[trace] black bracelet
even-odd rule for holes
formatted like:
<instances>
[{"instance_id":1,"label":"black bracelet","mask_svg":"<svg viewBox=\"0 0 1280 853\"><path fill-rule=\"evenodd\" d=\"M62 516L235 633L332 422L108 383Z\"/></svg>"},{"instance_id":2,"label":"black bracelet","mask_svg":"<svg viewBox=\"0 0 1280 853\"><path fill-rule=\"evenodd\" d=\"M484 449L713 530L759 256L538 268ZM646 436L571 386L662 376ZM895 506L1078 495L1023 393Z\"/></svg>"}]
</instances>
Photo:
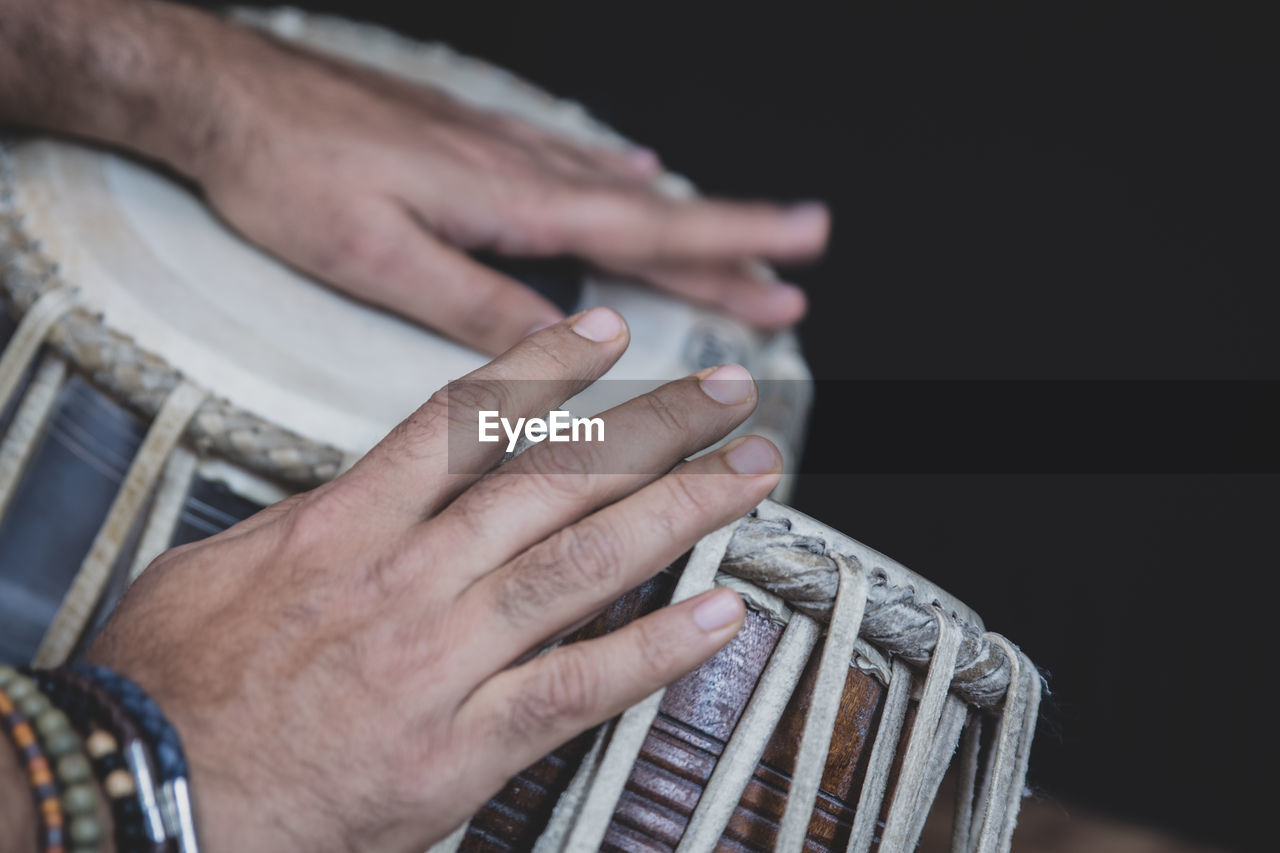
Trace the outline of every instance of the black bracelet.
<instances>
[{"instance_id":1,"label":"black bracelet","mask_svg":"<svg viewBox=\"0 0 1280 853\"><path fill-rule=\"evenodd\" d=\"M105 667L74 664L70 669L76 674L100 686L121 705L142 731L158 762L160 810L168 837L176 841L180 853L199 853L189 787L187 761L177 732L158 706L142 688L128 678Z\"/></svg>"}]
</instances>

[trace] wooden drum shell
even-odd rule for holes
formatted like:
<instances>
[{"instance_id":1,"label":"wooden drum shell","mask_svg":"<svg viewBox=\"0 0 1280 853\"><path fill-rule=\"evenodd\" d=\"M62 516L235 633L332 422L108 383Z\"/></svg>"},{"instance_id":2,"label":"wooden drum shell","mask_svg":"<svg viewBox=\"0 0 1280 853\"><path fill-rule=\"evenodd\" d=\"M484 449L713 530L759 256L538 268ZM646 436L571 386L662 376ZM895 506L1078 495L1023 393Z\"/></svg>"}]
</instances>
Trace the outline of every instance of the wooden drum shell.
<instances>
[{"instance_id":1,"label":"wooden drum shell","mask_svg":"<svg viewBox=\"0 0 1280 853\"><path fill-rule=\"evenodd\" d=\"M670 686L618 804L602 849L632 853L674 850L722 751L781 635L784 626L749 608L745 624L738 636L710 661ZM850 665L817 805L810 819L806 851L844 851L886 690L875 676ZM595 736L589 731L516 776L473 819L460 850L484 853L531 850L552 811ZM818 645L717 849L728 851L771 850L784 809L821 651ZM667 603L678 574L669 569L624 596L569 640L585 639L607 633Z\"/></svg>"}]
</instances>

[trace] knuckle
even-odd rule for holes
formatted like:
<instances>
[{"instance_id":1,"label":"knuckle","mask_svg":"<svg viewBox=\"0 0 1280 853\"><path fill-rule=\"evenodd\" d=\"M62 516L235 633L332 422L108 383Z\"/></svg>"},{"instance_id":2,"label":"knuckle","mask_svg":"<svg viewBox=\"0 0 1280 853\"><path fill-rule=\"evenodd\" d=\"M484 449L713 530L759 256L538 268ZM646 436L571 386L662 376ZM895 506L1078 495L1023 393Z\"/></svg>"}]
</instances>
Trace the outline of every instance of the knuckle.
<instances>
[{"instance_id":1,"label":"knuckle","mask_svg":"<svg viewBox=\"0 0 1280 853\"><path fill-rule=\"evenodd\" d=\"M562 653L554 653L546 658L547 665L528 688L513 699L507 717L508 734L517 739L543 737L563 727L566 721L575 721L590 714L595 705L598 692L596 680L583 655L576 650L564 649Z\"/></svg>"},{"instance_id":2,"label":"knuckle","mask_svg":"<svg viewBox=\"0 0 1280 853\"><path fill-rule=\"evenodd\" d=\"M662 207L656 204L647 195L624 189L612 188L589 191L584 207L591 211L590 222L600 237L602 251L608 255L639 260L663 258L667 255L667 236L671 227Z\"/></svg>"},{"instance_id":3,"label":"knuckle","mask_svg":"<svg viewBox=\"0 0 1280 853\"><path fill-rule=\"evenodd\" d=\"M567 375L573 375L581 371L582 365L575 362L566 356L562 349L563 345L553 346L545 339L541 339L535 336L530 338L524 343L530 355L539 362L541 366L549 367L556 373Z\"/></svg>"},{"instance_id":4,"label":"knuckle","mask_svg":"<svg viewBox=\"0 0 1280 853\"><path fill-rule=\"evenodd\" d=\"M722 490L713 494L703 490L704 483L700 481L696 482L693 476L678 473L668 476L668 495L670 499L670 509L680 517L701 519L713 514L718 507L719 502L717 498L723 494L727 495L727 490Z\"/></svg>"},{"instance_id":5,"label":"knuckle","mask_svg":"<svg viewBox=\"0 0 1280 853\"><path fill-rule=\"evenodd\" d=\"M566 531L562 534L558 550L561 564L587 585L607 585L612 583L617 576L623 561L624 549L620 536L615 530L600 522L587 520Z\"/></svg>"},{"instance_id":6,"label":"knuckle","mask_svg":"<svg viewBox=\"0 0 1280 853\"><path fill-rule=\"evenodd\" d=\"M598 523L586 521L556 535L543 546L533 549L514 562L494 589L494 607L507 623L521 625L544 617L548 608L563 607L564 596L573 594L580 597L583 590L595 590L615 587L622 567L623 545L618 536Z\"/></svg>"},{"instance_id":7,"label":"knuckle","mask_svg":"<svg viewBox=\"0 0 1280 853\"><path fill-rule=\"evenodd\" d=\"M441 431L443 421L448 424L452 410L449 404L448 388L443 388L433 393L426 402L397 425L379 444L377 450L378 455L410 460L420 459L429 454L426 448L428 441ZM353 470L359 470L365 464L363 458Z\"/></svg>"},{"instance_id":8,"label":"knuckle","mask_svg":"<svg viewBox=\"0 0 1280 853\"><path fill-rule=\"evenodd\" d=\"M528 472L536 476L541 487L552 494L574 498L583 497L589 490L589 474L593 473L594 463L593 453L589 445L544 441L526 451Z\"/></svg>"},{"instance_id":9,"label":"knuckle","mask_svg":"<svg viewBox=\"0 0 1280 853\"><path fill-rule=\"evenodd\" d=\"M573 206L565 200L572 196L548 181L537 179L523 180L519 196L508 205L510 229L503 234L499 247L502 251L542 256L559 254L571 249L566 235L572 231L572 224L576 217Z\"/></svg>"},{"instance_id":10,"label":"knuckle","mask_svg":"<svg viewBox=\"0 0 1280 853\"><path fill-rule=\"evenodd\" d=\"M326 272L339 273L356 270L375 275L385 274L393 267L401 253L401 245L397 229L388 227L387 216L354 211L339 215L334 231L335 235L327 250L321 255L321 265Z\"/></svg>"},{"instance_id":11,"label":"knuckle","mask_svg":"<svg viewBox=\"0 0 1280 853\"><path fill-rule=\"evenodd\" d=\"M496 411L509 415L508 398L501 383L493 380L465 379L453 382L432 396L432 402L435 406L444 408L451 423L463 422L473 427L478 411Z\"/></svg>"},{"instance_id":12,"label":"knuckle","mask_svg":"<svg viewBox=\"0 0 1280 853\"><path fill-rule=\"evenodd\" d=\"M557 534L543 546L528 552L511 565L511 571L502 578L495 591L495 607L509 623L519 625L541 617L549 607L563 606L562 599L567 595L616 586L622 565L623 545L618 536L599 523L588 520Z\"/></svg>"},{"instance_id":13,"label":"knuckle","mask_svg":"<svg viewBox=\"0 0 1280 853\"><path fill-rule=\"evenodd\" d=\"M362 517L361 508L362 500L349 489L335 484L330 484L305 495L280 516L282 535L278 541L281 548L288 554L316 554L318 549L328 549L333 542L335 531L350 530L356 520Z\"/></svg>"},{"instance_id":14,"label":"knuckle","mask_svg":"<svg viewBox=\"0 0 1280 853\"><path fill-rule=\"evenodd\" d=\"M559 716L577 718L587 714L595 704L597 682L584 654L575 649L573 653L560 655L557 663L549 668L544 684L545 697L548 705Z\"/></svg>"},{"instance_id":15,"label":"knuckle","mask_svg":"<svg viewBox=\"0 0 1280 853\"><path fill-rule=\"evenodd\" d=\"M362 569L359 573L362 582L357 585L357 589L365 596L377 602L384 602L394 600L406 592L415 582L419 574L417 565L403 557L397 549L381 552L375 551L362 562Z\"/></svg>"},{"instance_id":16,"label":"knuckle","mask_svg":"<svg viewBox=\"0 0 1280 853\"><path fill-rule=\"evenodd\" d=\"M690 419L688 411L672 403L661 389L647 395L643 398L647 404L648 412L657 422L660 428L670 433L683 435L688 433L690 426Z\"/></svg>"}]
</instances>

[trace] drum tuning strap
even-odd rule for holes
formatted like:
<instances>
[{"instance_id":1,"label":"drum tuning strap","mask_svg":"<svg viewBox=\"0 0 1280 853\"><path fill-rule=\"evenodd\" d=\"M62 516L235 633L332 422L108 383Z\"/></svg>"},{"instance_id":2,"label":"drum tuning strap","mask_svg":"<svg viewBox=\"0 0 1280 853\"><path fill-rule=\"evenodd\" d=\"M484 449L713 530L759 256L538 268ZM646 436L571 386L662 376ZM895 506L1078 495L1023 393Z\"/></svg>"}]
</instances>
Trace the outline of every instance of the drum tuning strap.
<instances>
[{"instance_id":1,"label":"drum tuning strap","mask_svg":"<svg viewBox=\"0 0 1280 853\"><path fill-rule=\"evenodd\" d=\"M983 716L975 711L970 711L970 722L966 726L962 742L958 768L959 777L957 786L952 833L951 853L966 853L969 849L969 839L972 823L975 792L977 781L983 729Z\"/></svg>"},{"instance_id":2,"label":"drum tuning strap","mask_svg":"<svg viewBox=\"0 0 1280 853\"><path fill-rule=\"evenodd\" d=\"M994 745L973 811L968 849L977 853L993 853L1009 849L1022 792L1041 694L1040 676L1030 661L1010 642L998 634L986 634L986 638L1002 648L1011 661L1011 679L999 721Z\"/></svg>"},{"instance_id":3,"label":"drum tuning strap","mask_svg":"<svg viewBox=\"0 0 1280 853\"><path fill-rule=\"evenodd\" d=\"M564 849L564 844L594 778L594 769L599 767L600 758L608 741L609 725L601 725L595 732L591 746L579 765L579 769L572 778L568 786L555 805L548 825L535 842L532 853L557 853Z\"/></svg>"},{"instance_id":4,"label":"drum tuning strap","mask_svg":"<svg viewBox=\"0 0 1280 853\"><path fill-rule=\"evenodd\" d=\"M820 635L820 627L816 621L801 614L794 614L785 628L753 693L715 767L676 849L676 853L693 853L713 848L725 830L763 754L769 738L780 721Z\"/></svg>"},{"instance_id":5,"label":"drum tuning strap","mask_svg":"<svg viewBox=\"0 0 1280 853\"><path fill-rule=\"evenodd\" d=\"M55 324L75 305L74 296L68 288L59 287L46 291L27 310L0 358L0 410L5 407Z\"/></svg>"},{"instance_id":6,"label":"drum tuning strap","mask_svg":"<svg viewBox=\"0 0 1280 853\"><path fill-rule=\"evenodd\" d=\"M45 425L54 407L58 391L66 374L65 362L49 353L41 361L14 413L12 420L0 444L0 518L6 512L22 475L37 447ZM0 358L0 412L6 409L55 324L76 305L71 289L59 287L46 291L31 306L23 317Z\"/></svg>"},{"instance_id":7,"label":"drum tuning strap","mask_svg":"<svg viewBox=\"0 0 1280 853\"><path fill-rule=\"evenodd\" d=\"M803 848L826 763L835 720L841 703L854 649L866 608L868 588L866 574L857 561L842 555L834 555L839 574L839 582L812 700L806 717L799 751L775 848L783 853L799 853Z\"/></svg>"},{"instance_id":8,"label":"drum tuning strap","mask_svg":"<svg viewBox=\"0 0 1280 853\"><path fill-rule=\"evenodd\" d=\"M66 363L57 356L50 354L43 358L14 413L0 445L0 517L4 517L21 477L36 450L57 401L57 395L66 375Z\"/></svg>"},{"instance_id":9,"label":"drum tuning strap","mask_svg":"<svg viewBox=\"0 0 1280 853\"><path fill-rule=\"evenodd\" d=\"M922 695L910 733L906 755L892 799L881 845L885 851L914 849L916 839L913 835L916 814L926 810L934 792L930 791L926 800L924 789L927 780L932 777L934 786L947 764L964 719L964 704L959 700L951 701L950 687L955 669L961 632L956 624L938 607L930 605L938 627L938 638L925 681Z\"/></svg>"},{"instance_id":10,"label":"drum tuning strap","mask_svg":"<svg viewBox=\"0 0 1280 853\"><path fill-rule=\"evenodd\" d=\"M172 452L194 414L207 397L207 392L183 380L168 395L151 425L75 578L46 633L35 657L35 666L48 668L59 665L67 659L86 628L137 518Z\"/></svg>"},{"instance_id":11,"label":"drum tuning strap","mask_svg":"<svg viewBox=\"0 0 1280 853\"><path fill-rule=\"evenodd\" d=\"M155 495L129 571L128 584L132 584L151 563L157 557L170 547L199 461L195 453L181 446L176 446L170 455L155 491Z\"/></svg>"},{"instance_id":12,"label":"drum tuning strap","mask_svg":"<svg viewBox=\"0 0 1280 853\"><path fill-rule=\"evenodd\" d=\"M891 675L879 725L868 762L865 779L856 810L847 850L851 853L867 853L872 843L900 737L907 713L913 684L913 673L902 658L894 658Z\"/></svg>"},{"instance_id":13,"label":"drum tuning strap","mask_svg":"<svg viewBox=\"0 0 1280 853\"><path fill-rule=\"evenodd\" d=\"M659 709L664 693L660 690L623 713L614 727L599 765L593 771L584 760L578 772L595 774L577 811L577 820L568 833L561 850L586 853L600 849L619 798ZM677 603L711 588L731 538L741 519L703 538L694 549L672 595L672 603ZM554 825L545 831L553 832Z\"/></svg>"}]
</instances>

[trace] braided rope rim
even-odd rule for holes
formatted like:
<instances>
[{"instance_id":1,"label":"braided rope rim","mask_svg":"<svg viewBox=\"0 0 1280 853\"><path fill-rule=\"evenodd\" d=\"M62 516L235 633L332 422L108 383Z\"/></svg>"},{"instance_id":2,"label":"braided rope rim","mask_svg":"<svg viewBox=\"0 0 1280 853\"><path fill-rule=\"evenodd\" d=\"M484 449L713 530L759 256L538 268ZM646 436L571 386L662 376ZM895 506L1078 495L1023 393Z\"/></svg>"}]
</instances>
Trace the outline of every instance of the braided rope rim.
<instances>
[{"instance_id":1,"label":"braided rope rim","mask_svg":"<svg viewBox=\"0 0 1280 853\"><path fill-rule=\"evenodd\" d=\"M775 596L792 609L825 623L829 621L840 579L835 553L870 573L866 609L858 635L875 649L899 657L920 671L927 670L940 635L940 618L947 618L960 629L960 644L950 689L968 703L988 711L1000 708L1011 685L1012 665L1003 647L987 636L983 624L952 599L939 601L937 596L946 596L931 584L886 557L869 561L870 548L860 556L848 553L835 538L794 531L794 520L805 519L809 528L826 526L791 508L767 500L740 523L728 545L720 571L765 591L766 597L753 596L738 584L729 584L746 593L749 605L773 619L787 619L768 599Z\"/></svg>"}]
</instances>

